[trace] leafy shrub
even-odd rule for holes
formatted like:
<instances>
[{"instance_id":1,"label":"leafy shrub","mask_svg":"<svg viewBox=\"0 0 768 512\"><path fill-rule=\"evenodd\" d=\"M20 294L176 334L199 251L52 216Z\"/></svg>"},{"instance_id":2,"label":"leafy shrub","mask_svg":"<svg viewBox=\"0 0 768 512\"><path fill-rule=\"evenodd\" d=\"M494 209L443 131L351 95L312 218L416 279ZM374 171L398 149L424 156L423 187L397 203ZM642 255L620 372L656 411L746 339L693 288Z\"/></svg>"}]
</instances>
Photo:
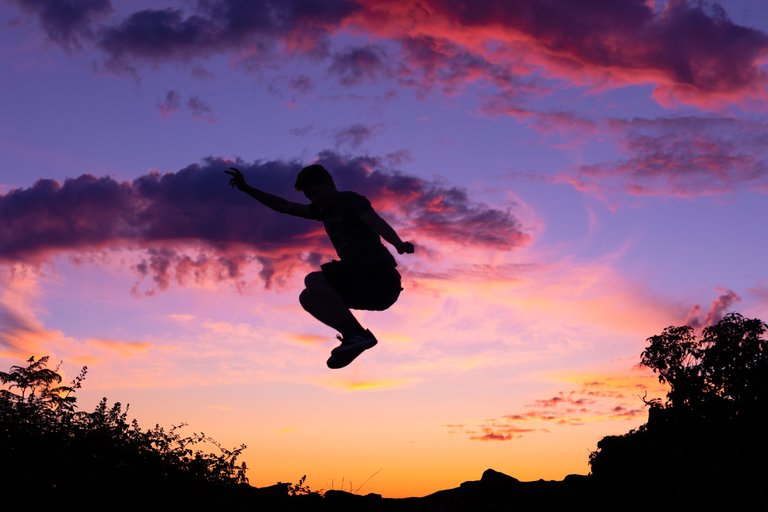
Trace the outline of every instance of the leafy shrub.
<instances>
[{"instance_id":1,"label":"leafy shrub","mask_svg":"<svg viewBox=\"0 0 768 512\"><path fill-rule=\"evenodd\" d=\"M91 413L77 411L76 394L88 372L85 366L69 386L62 386L58 368L50 370L47 357L27 359L27 366L12 366L9 372L0 372L0 381L6 389L0 389L0 485L6 498L13 495L61 505L69 500L80 504L88 498L93 506L100 499L122 495L121 502L146 502L160 496L177 503L219 498L223 489L247 483L245 464L236 461L246 447L242 445L230 450L203 434L181 435L182 424L166 429L158 425L144 431L135 420L127 421L128 408L117 402L110 406L104 397ZM203 447L213 445L215 453L204 451Z\"/></svg>"},{"instance_id":2,"label":"leafy shrub","mask_svg":"<svg viewBox=\"0 0 768 512\"><path fill-rule=\"evenodd\" d=\"M768 341L764 336L768 326L760 319L747 319L737 313L731 313L714 325L706 328L698 335L691 326L668 327L661 334L648 338L648 346L642 353L641 362L658 374L660 381L671 386L665 403L660 399L645 401L650 410L647 423L623 435L603 437L589 459L592 474L602 480L624 485L631 481L654 487L654 493L641 493L645 498L678 496L680 506L691 507L695 502L707 507L718 503L729 508L768 502L763 483L766 477L764 462L768 454L768 441L765 435L765 424L768 419ZM627 491L621 485L616 492Z\"/></svg>"}]
</instances>

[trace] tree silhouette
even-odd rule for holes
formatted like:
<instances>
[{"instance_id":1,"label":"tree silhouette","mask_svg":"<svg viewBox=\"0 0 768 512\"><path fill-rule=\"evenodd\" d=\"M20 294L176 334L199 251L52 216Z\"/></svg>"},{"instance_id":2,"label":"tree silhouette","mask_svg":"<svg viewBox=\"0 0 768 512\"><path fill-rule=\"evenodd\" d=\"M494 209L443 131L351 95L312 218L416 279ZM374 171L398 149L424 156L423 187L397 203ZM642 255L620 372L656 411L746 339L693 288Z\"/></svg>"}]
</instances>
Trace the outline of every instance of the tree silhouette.
<instances>
[{"instance_id":1,"label":"tree silhouette","mask_svg":"<svg viewBox=\"0 0 768 512\"><path fill-rule=\"evenodd\" d=\"M667 408L684 409L695 411L712 420L732 419L738 416L759 414L765 408L766 386L768 379L768 341L762 337L768 327L764 322L758 319L747 319L737 313L731 313L717 323L703 330L701 337L697 339L693 328L689 326L666 328L662 334L648 338L649 346L642 352L641 361L659 375L659 380L670 385Z\"/></svg>"},{"instance_id":2,"label":"tree silhouette","mask_svg":"<svg viewBox=\"0 0 768 512\"><path fill-rule=\"evenodd\" d=\"M9 372L0 372L0 381L6 388L0 390L0 486L4 499L14 496L28 500L32 495L37 504L77 504L77 508L96 509L114 508L116 504L101 503L121 495L122 504L144 502L152 496L173 501L177 506L183 503L219 502L226 492L230 498L237 495L231 492L232 487L247 482L245 463L236 463L246 445L229 450L204 434L181 435L182 423L167 430L159 426L144 431L136 421L127 419L128 408L117 402L110 407L104 397L92 413L77 411L75 391L80 388L87 372L85 366L69 386L62 386L59 371L47 368L48 356L28 359L26 366L12 366ZM203 451L202 446L215 446L217 453Z\"/></svg>"},{"instance_id":3,"label":"tree silhouette","mask_svg":"<svg viewBox=\"0 0 768 512\"><path fill-rule=\"evenodd\" d=\"M680 499L680 506L692 507L695 502L707 507L717 503L732 509L741 503L747 511L753 509L755 496L762 496L760 503L766 504L765 492L756 493L754 489L762 488L766 475L764 463L768 454L768 442L764 433L768 410L768 341L764 336L768 326L760 319L748 319L737 313L731 313L699 334L690 326L667 327L661 334L648 338L648 345L641 355L641 363L656 372L660 381L669 385L666 403L659 399L647 400L649 414L647 423L621 436L608 436L602 439L590 457L592 475L611 485L616 492L625 492L632 481L654 486L656 495L669 500Z\"/></svg>"},{"instance_id":4,"label":"tree silhouette","mask_svg":"<svg viewBox=\"0 0 768 512\"><path fill-rule=\"evenodd\" d=\"M328 511L363 510L416 511L585 509L605 511L722 510L768 510L766 421L768 417L768 324L733 313L699 332L689 326L670 327L650 338L640 360L670 387L665 399L644 400L650 409L647 423L623 435L603 437L590 457L591 476L566 478L563 482L523 482L488 470L480 480L422 498L390 500L335 491L311 493L303 477L296 486L284 482L260 490L247 485L245 464L236 464L244 445L228 451L204 434L180 435L181 427L141 429L135 420L127 421L127 407L102 399L93 412L78 412L75 396L87 373L85 366L70 385L63 385L57 369L47 369L48 358L29 359L26 366L15 366L0 375L0 495L4 504L23 503L28 509L127 510L243 510ZM208 453L199 448L206 444L216 446L217 453Z\"/></svg>"}]
</instances>

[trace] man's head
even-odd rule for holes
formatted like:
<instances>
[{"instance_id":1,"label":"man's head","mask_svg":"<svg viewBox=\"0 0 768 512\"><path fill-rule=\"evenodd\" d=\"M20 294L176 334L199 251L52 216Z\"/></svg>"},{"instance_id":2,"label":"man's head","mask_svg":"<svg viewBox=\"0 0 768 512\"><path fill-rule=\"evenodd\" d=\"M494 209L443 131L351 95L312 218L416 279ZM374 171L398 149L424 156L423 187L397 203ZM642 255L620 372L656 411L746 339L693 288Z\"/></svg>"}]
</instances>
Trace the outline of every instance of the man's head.
<instances>
[{"instance_id":1,"label":"man's head","mask_svg":"<svg viewBox=\"0 0 768 512\"><path fill-rule=\"evenodd\" d=\"M321 164L312 164L301 169L296 179L295 188L299 191L303 192L305 196L313 202L319 198L336 191L336 186L329 172Z\"/></svg>"}]
</instances>

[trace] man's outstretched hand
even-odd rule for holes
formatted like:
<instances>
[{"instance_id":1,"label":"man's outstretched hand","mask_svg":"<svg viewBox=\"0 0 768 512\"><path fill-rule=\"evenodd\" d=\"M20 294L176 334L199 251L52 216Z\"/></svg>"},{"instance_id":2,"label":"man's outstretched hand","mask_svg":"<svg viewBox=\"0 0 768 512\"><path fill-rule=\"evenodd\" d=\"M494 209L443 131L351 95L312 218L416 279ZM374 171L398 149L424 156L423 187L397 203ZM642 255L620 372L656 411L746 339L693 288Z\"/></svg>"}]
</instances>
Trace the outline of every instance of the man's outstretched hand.
<instances>
[{"instance_id":1,"label":"man's outstretched hand","mask_svg":"<svg viewBox=\"0 0 768 512\"><path fill-rule=\"evenodd\" d=\"M233 177L229 181L230 186L239 190L243 190L247 185L244 177L242 173L239 169L230 166L229 170L223 172Z\"/></svg>"},{"instance_id":2,"label":"man's outstretched hand","mask_svg":"<svg viewBox=\"0 0 768 512\"><path fill-rule=\"evenodd\" d=\"M404 242L400 244L399 244L396 249L399 254L405 254L403 253L413 254L415 250L414 245L410 242Z\"/></svg>"}]
</instances>

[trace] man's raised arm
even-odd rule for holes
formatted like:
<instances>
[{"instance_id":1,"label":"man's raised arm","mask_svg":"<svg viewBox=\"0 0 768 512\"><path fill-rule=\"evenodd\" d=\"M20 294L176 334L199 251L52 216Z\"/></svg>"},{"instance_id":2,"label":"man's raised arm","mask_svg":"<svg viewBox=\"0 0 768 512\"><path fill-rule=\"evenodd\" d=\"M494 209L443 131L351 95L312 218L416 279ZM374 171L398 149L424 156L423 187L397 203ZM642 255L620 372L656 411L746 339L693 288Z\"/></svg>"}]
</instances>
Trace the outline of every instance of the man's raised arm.
<instances>
[{"instance_id":1,"label":"man's raised arm","mask_svg":"<svg viewBox=\"0 0 768 512\"><path fill-rule=\"evenodd\" d=\"M241 171L231 166L230 170L223 171L231 177L229 185L249 195L266 206L278 212L300 217L312 219L314 218L308 205L289 201L283 198L263 191L252 186L248 185Z\"/></svg>"},{"instance_id":2,"label":"man's raised arm","mask_svg":"<svg viewBox=\"0 0 768 512\"><path fill-rule=\"evenodd\" d=\"M391 226L372 209L368 209L360 217L365 223L385 240L395 247L399 254L413 254L415 249L411 242L401 240L399 236Z\"/></svg>"}]
</instances>

